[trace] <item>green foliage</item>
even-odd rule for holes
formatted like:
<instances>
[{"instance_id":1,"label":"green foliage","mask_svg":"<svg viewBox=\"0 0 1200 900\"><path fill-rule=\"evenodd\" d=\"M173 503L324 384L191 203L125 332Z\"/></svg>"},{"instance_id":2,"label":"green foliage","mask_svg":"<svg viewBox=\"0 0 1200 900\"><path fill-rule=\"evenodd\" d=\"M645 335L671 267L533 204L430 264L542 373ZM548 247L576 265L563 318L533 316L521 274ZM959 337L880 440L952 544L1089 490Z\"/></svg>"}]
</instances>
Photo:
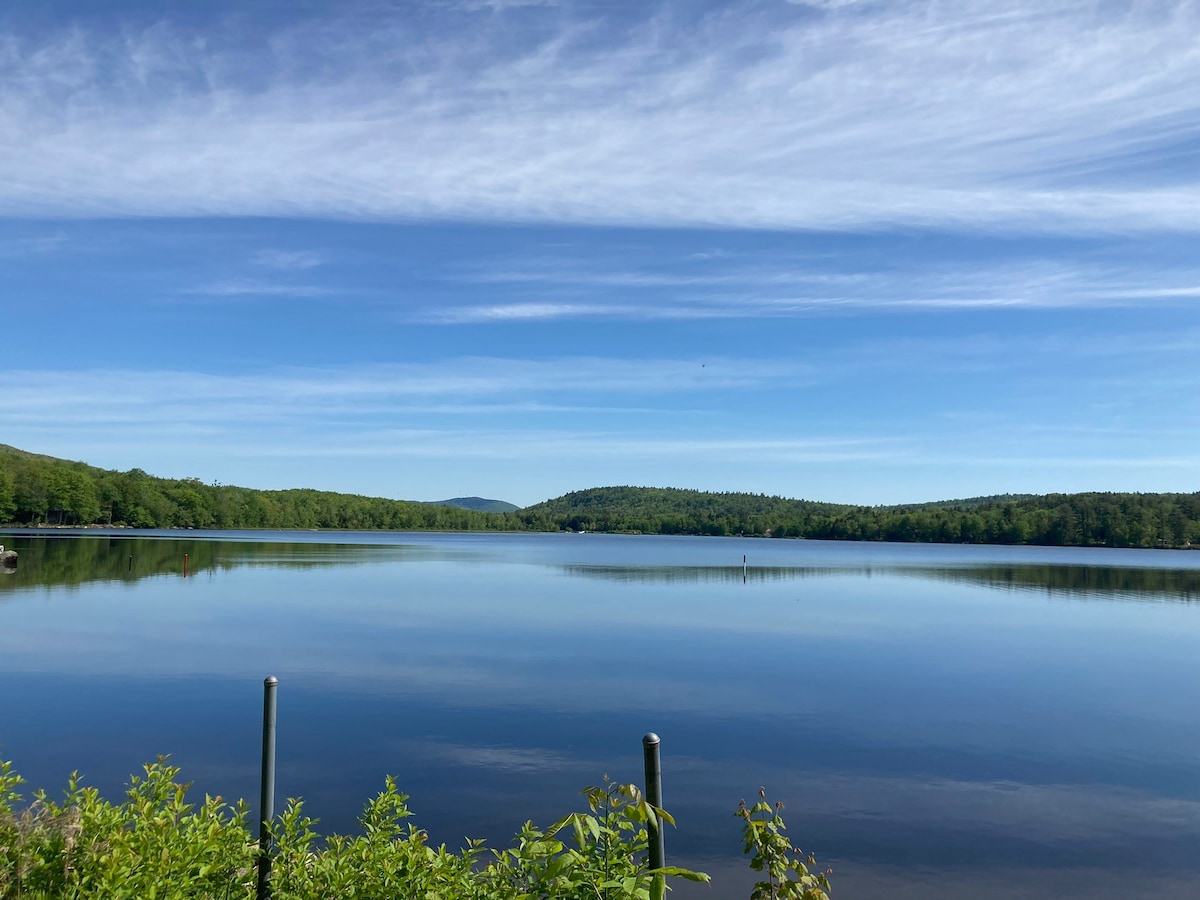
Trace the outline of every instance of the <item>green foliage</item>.
<instances>
[{"instance_id":1,"label":"green foliage","mask_svg":"<svg viewBox=\"0 0 1200 900\"><path fill-rule=\"evenodd\" d=\"M121 525L139 528L193 528L352 529L495 530L515 527L512 519L499 513L303 489L267 491L215 484L209 485L195 479L158 479L139 469L122 472L99 469L80 463L31 454L0 444L0 523L76 526Z\"/></svg>"},{"instance_id":2,"label":"green foliage","mask_svg":"<svg viewBox=\"0 0 1200 900\"><path fill-rule=\"evenodd\" d=\"M493 852L495 859L480 875L489 892L486 897L552 897L570 900L633 898L647 900L655 894L656 884L672 876L707 883L709 876L674 866L651 870L647 865L648 827L656 815L660 822L675 823L668 813L649 804L635 785L614 783L605 778L604 785L589 787L582 792L587 799L589 812L568 814L543 832L528 821L518 834L515 848ZM574 844L571 848L558 838L569 829Z\"/></svg>"},{"instance_id":3,"label":"green foliage","mask_svg":"<svg viewBox=\"0 0 1200 900\"><path fill-rule=\"evenodd\" d=\"M429 846L427 833L411 824L407 798L388 777L384 790L365 806L358 837L335 835L322 842L299 800L291 800L275 822L271 883L274 900L321 900L344 897L378 900L448 897L483 900L650 900L657 881L675 877L707 882L707 875L675 867L651 870L646 861L647 827L653 816L674 824L668 813L647 804L636 786L610 783L584 790L589 811L569 814L544 830L527 821L510 848L490 850L470 839L461 851ZM20 779L6 762L0 762L0 900L27 898L153 898L157 900L253 898L258 848L249 831L245 804L228 805L219 797L207 797L200 807L185 802L189 786L178 781L179 770L161 758L132 780L122 803L110 804L72 775L63 804L56 804L39 791L29 806L21 809Z\"/></svg>"},{"instance_id":4,"label":"green foliage","mask_svg":"<svg viewBox=\"0 0 1200 900\"><path fill-rule=\"evenodd\" d=\"M811 870L817 863L812 853L806 857L799 848L794 847L785 833L786 828L781 815L783 804L779 801L773 806L767 802L765 789L760 789L758 802L750 807L742 800L735 815L743 820L743 851L751 856L751 869L766 874L766 880L756 883L750 900L776 900L781 897L796 900L828 900L830 870L815 873Z\"/></svg>"},{"instance_id":5,"label":"green foliage","mask_svg":"<svg viewBox=\"0 0 1200 900\"><path fill-rule=\"evenodd\" d=\"M12 520L16 510L13 481L11 476L6 470L0 469L0 522L7 522Z\"/></svg>"},{"instance_id":6,"label":"green foliage","mask_svg":"<svg viewBox=\"0 0 1200 900\"><path fill-rule=\"evenodd\" d=\"M478 849L473 845L460 855L427 845L427 833L406 822L410 815L406 796L398 792L394 780L388 777L384 791L368 803L360 820L364 834L352 838L339 835L330 836L323 849L317 849L313 820L304 815L301 801L290 800L276 828L277 849L272 868L273 896L279 900L303 900L307 898L354 897L369 900L402 897L410 898L472 896L463 889L471 888L474 877L472 865Z\"/></svg>"},{"instance_id":7,"label":"green foliage","mask_svg":"<svg viewBox=\"0 0 1200 900\"><path fill-rule=\"evenodd\" d=\"M245 897L253 872L254 848L248 838L245 804L230 807L219 797L207 797L199 808L185 802L188 785L175 781L180 771L161 760L145 767L145 775L132 778L124 803L113 804L101 798L95 789L81 787L76 775L71 776L64 803L58 805L39 790L28 809L16 810L18 779L11 775L9 763L0 763L0 898L45 897L104 897L112 900Z\"/></svg>"},{"instance_id":8,"label":"green foliage","mask_svg":"<svg viewBox=\"0 0 1200 900\"><path fill-rule=\"evenodd\" d=\"M839 540L1133 547L1200 547L1200 494L1093 493L1043 496L1007 495L904 506L871 507L812 502L758 494L702 492L669 488L605 487L575 492L522 510L500 512L299 489L271 491L152 477L139 469L117 472L27 453L0 444L0 523L66 525L123 525L140 528L214 528L558 531L562 530L657 534L740 535ZM456 502L495 509L494 502L461 497Z\"/></svg>"},{"instance_id":9,"label":"green foliage","mask_svg":"<svg viewBox=\"0 0 1200 900\"><path fill-rule=\"evenodd\" d=\"M1034 496L1001 496L907 506L869 507L821 503L755 494L703 492L665 488L605 487L571 493L512 514L525 528L660 534L743 535L838 540L1136 547L1200 547L1200 494L1142 494L1098 493Z\"/></svg>"}]
</instances>

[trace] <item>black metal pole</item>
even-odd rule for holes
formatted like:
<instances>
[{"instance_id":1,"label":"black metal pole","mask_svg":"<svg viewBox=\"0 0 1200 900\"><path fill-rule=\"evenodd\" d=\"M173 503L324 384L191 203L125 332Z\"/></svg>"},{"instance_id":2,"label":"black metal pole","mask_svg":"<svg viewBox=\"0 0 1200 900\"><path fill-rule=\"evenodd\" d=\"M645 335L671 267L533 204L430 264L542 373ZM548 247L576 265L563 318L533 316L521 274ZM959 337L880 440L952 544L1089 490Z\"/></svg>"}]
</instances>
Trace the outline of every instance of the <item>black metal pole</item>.
<instances>
[{"instance_id":1,"label":"black metal pole","mask_svg":"<svg viewBox=\"0 0 1200 900\"><path fill-rule=\"evenodd\" d=\"M260 810L258 873L256 899L270 900L270 879L272 846L271 827L274 817L276 726L276 693L278 682L276 676L268 676L264 682L263 726Z\"/></svg>"},{"instance_id":2,"label":"black metal pole","mask_svg":"<svg viewBox=\"0 0 1200 900\"><path fill-rule=\"evenodd\" d=\"M644 758L645 782L645 794L648 804L660 809L663 807L662 798L660 746L660 737L651 731L642 738ZM662 823L656 813L648 824L649 864L651 869L661 869L665 864L665 849ZM665 878L660 875L655 877L651 892L651 900L662 900L665 894Z\"/></svg>"}]
</instances>

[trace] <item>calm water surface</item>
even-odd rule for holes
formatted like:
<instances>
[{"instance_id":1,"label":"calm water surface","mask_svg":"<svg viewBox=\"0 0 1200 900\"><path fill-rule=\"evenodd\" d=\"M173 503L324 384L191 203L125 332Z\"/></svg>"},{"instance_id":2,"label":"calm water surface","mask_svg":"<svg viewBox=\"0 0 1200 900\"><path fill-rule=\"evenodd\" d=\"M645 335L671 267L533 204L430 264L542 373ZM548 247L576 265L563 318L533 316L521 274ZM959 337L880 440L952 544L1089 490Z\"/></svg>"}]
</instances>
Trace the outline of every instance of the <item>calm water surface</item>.
<instances>
[{"instance_id":1,"label":"calm water surface","mask_svg":"<svg viewBox=\"0 0 1200 900\"><path fill-rule=\"evenodd\" d=\"M22 553L17 573L0 576L0 753L34 784L58 792L72 768L112 795L144 761L168 752L199 791L256 798L262 677L279 676L279 792L303 796L326 830L351 830L363 802L393 773L436 840L458 844L464 834L504 842L527 817L546 823L578 805L577 791L603 776L640 781L640 736L651 729L663 738L665 803L680 823L667 837L668 860L711 872L713 886L678 890L675 897L744 897L753 878L740 857L733 808L763 785L785 803L794 840L834 867L835 898L1189 897L1200 891L1200 553L571 535L204 533L39 538L10 531L0 541Z\"/></svg>"}]
</instances>

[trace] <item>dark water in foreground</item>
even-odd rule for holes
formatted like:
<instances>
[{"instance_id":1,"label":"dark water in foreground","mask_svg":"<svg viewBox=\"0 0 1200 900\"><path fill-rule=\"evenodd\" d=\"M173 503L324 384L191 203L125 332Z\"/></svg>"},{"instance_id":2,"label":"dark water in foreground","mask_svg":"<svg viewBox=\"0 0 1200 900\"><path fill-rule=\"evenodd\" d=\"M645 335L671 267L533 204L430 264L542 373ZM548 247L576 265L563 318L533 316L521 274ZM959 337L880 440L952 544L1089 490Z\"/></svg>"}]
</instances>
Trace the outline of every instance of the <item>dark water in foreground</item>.
<instances>
[{"instance_id":1,"label":"dark water in foreground","mask_svg":"<svg viewBox=\"0 0 1200 900\"><path fill-rule=\"evenodd\" d=\"M7 532L0 542L21 551L20 570L0 577L0 753L34 784L57 793L72 768L112 795L144 761L168 752L199 791L256 798L262 677L279 675L279 794L302 795L327 830L350 830L365 799L393 772L434 839L456 844L464 834L503 842L527 817L546 823L578 805L577 791L602 777L640 781L640 736L651 729L663 737L665 804L680 824L667 838L668 860L710 871L715 884L674 896L745 897L752 877L739 855L734 806L762 786L785 803L794 840L834 867L835 898L1198 897L1200 885L1200 553L903 545L586 535L250 534L37 538Z\"/></svg>"}]
</instances>

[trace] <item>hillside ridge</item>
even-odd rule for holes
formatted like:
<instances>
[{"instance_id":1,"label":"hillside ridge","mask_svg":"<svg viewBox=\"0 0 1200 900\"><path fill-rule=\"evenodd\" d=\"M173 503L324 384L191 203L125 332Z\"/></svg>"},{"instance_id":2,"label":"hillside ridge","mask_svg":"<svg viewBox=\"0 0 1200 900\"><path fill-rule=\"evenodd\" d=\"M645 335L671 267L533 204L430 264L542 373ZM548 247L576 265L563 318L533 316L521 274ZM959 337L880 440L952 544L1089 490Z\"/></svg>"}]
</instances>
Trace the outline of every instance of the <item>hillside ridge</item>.
<instances>
[{"instance_id":1,"label":"hillside ridge","mask_svg":"<svg viewBox=\"0 0 1200 900\"><path fill-rule=\"evenodd\" d=\"M137 468L121 473L0 445L0 524L68 526L108 525L141 528L578 531L659 534L732 535L866 541L1020 544L1162 548L1200 546L1200 492L1148 494L1108 492L1034 495L1000 495L887 506L866 506L787 498L775 495L620 485L579 490L518 510L503 502L469 497L434 503L407 501L307 489L261 490L182 479L156 478Z\"/></svg>"},{"instance_id":2,"label":"hillside ridge","mask_svg":"<svg viewBox=\"0 0 1200 900\"><path fill-rule=\"evenodd\" d=\"M473 496L469 497L458 497L445 500L433 501L420 501L429 505L442 505L483 512L494 512L501 513L514 512L520 509L517 505L505 501Z\"/></svg>"}]
</instances>

